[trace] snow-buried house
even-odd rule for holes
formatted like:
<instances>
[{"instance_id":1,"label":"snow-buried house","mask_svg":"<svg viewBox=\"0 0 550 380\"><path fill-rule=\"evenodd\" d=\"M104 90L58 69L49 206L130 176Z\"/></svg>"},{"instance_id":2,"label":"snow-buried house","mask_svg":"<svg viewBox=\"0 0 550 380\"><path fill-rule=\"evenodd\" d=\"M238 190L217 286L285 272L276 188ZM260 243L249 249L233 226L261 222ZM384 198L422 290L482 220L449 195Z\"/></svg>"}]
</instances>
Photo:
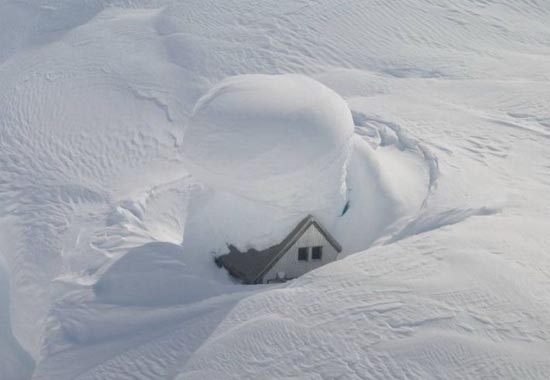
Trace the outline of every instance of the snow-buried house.
<instances>
[{"instance_id":1,"label":"snow-buried house","mask_svg":"<svg viewBox=\"0 0 550 380\"><path fill-rule=\"evenodd\" d=\"M291 231L289 235L278 244L261 251L250 249L246 252L242 252L232 245L228 245L229 253L216 257L216 264L225 267L231 275L247 284L253 284L281 282L298 277L310 271L335 260L342 248L334 238L313 216L309 215L305 218Z\"/></svg>"}]
</instances>

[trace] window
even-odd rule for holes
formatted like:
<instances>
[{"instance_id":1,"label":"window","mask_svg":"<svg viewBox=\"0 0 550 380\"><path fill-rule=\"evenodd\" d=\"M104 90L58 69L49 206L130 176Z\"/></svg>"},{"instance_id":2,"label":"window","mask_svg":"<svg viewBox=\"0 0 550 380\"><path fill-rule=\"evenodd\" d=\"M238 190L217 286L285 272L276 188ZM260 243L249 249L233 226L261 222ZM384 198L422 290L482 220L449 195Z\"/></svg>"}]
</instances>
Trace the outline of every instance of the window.
<instances>
[{"instance_id":1,"label":"window","mask_svg":"<svg viewBox=\"0 0 550 380\"><path fill-rule=\"evenodd\" d=\"M322 258L322 246L316 246L312 248L312 260L321 260Z\"/></svg>"},{"instance_id":2,"label":"window","mask_svg":"<svg viewBox=\"0 0 550 380\"><path fill-rule=\"evenodd\" d=\"M309 248L307 247L300 247L298 250L298 261L308 261Z\"/></svg>"}]
</instances>

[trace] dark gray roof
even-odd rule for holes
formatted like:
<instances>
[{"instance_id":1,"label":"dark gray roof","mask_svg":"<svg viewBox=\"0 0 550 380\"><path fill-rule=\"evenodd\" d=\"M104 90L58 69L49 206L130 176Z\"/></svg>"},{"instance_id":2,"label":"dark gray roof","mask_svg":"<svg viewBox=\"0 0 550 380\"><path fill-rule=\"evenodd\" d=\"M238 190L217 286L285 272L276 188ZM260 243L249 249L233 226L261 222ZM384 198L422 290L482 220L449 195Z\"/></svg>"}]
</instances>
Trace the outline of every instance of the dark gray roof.
<instances>
[{"instance_id":1,"label":"dark gray roof","mask_svg":"<svg viewBox=\"0 0 550 380\"><path fill-rule=\"evenodd\" d=\"M288 250L312 224L319 230L330 244L334 247L337 252L341 252L342 248L334 238L330 234L312 215L309 215L301 221L297 225L282 242L261 251L254 249L250 249L246 252L242 252L232 245L228 245L229 253L216 257L216 263L221 266L225 267L233 276L240 279L245 283L256 283L260 281L263 276Z\"/></svg>"}]
</instances>

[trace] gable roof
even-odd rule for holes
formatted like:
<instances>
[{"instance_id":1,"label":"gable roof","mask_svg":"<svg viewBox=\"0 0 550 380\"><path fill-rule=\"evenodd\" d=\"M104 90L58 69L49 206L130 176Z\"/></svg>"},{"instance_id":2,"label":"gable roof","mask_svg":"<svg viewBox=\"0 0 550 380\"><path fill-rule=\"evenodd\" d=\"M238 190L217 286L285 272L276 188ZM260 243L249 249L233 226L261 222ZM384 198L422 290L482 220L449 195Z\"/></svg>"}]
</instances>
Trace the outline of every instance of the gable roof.
<instances>
[{"instance_id":1,"label":"gable roof","mask_svg":"<svg viewBox=\"0 0 550 380\"><path fill-rule=\"evenodd\" d=\"M312 224L334 248L337 252L341 252L342 248L334 238L312 215L308 216L298 223L298 224L282 242L278 244L261 251L254 249L250 249L246 252L242 252L232 245L228 246L230 252L216 258L216 264L223 266L234 276L246 283L255 283L259 281L302 235Z\"/></svg>"}]
</instances>

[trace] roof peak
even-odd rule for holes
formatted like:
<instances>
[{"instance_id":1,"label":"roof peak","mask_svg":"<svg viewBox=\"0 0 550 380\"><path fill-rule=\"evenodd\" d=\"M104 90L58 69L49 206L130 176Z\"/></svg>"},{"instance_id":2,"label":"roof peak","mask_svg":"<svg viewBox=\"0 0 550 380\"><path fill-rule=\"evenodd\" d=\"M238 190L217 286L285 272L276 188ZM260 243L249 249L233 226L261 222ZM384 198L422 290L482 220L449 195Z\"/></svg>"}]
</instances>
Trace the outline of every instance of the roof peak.
<instances>
[{"instance_id":1,"label":"roof peak","mask_svg":"<svg viewBox=\"0 0 550 380\"><path fill-rule=\"evenodd\" d=\"M323 226L314 215L310 214L303 218L281 242L264 250L259 251L255 249L250 249L245 252L240 252L234 245L228 245L230 252L218 258L219 263L225 263L224 266L250 283L256 283L292 246L308 229L312 225L321 233L326 240L338 253L342 251L342 248L336 240Z\"/></svg>"}]
</instances>

